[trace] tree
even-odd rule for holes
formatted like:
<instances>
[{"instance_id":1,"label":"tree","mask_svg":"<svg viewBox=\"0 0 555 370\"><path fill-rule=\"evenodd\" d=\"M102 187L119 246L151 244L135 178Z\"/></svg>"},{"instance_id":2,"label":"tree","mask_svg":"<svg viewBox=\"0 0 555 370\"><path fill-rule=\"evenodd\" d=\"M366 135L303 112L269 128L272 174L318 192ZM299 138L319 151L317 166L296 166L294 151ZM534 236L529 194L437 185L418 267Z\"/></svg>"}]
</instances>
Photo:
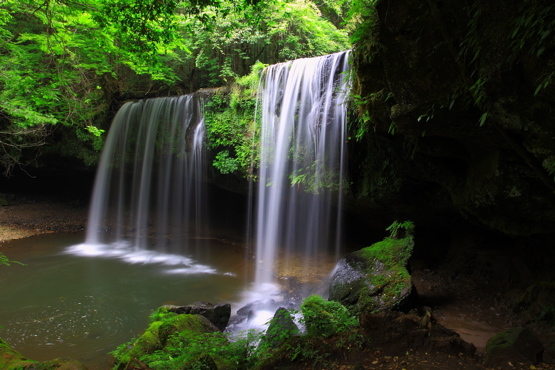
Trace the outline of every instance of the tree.
<instances>
[{"instance_id":1,"label":"tree","mask_svg":"<svg viewBox=\"0 0 555 370\"><path fill-rule=\"evenodd\" d=\"M191 92L200 87L212 87L232 82L237 77L248 73L257 60L268 63L335 52L349 47L345 34L323 17L318 7L310 0L276 0L269 2L250 0L5 0L0 6L0 136L0 165L8 176L17 165L23 167L34 160L45 146L52 148L52 142L57 138L55 150L64 155L80 158L87 164L94 164L103 142L102 135L117 100L163 94L178 94Z\"/></svg>"}]
</instances>

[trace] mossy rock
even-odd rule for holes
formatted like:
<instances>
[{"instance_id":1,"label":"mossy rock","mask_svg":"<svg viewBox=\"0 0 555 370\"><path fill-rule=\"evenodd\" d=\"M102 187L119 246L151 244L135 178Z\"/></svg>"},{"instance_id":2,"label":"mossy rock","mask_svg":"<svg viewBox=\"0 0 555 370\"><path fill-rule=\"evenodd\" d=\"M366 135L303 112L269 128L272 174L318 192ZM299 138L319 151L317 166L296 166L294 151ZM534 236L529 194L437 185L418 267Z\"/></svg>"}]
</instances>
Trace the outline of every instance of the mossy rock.
<instances>
[{"instance_id":1,"label":"mossy rock","mask_svg":"<svg viewBox=\"0 0 555 370\"><path fill-rule=\"evenodd\" d=\"M60 370L85 370L88 368L78 361L73 359L67 358L59 358L48 361L42 362L35 368L45 370L53 369Z\"/></svg>"},{"instance_id":2,"label":"mossy rock","mask_svg":"<svg viewBox=\"0 0 555 370\"><path fill-rule=\"evenodd\" d=\"M525 310L531 321L542 321L555 326L555 282L537 282L527 288L523 295L519 298L514 307L515 312L521 313Z\"/></svg>"},{"instance_id":3,"label":"mossy rock","mask_svg":"<svg viewBox=\"0 0 555 370\"><path fill-rule=\"evenodd\" d=\"M164 349L173 335L185 332L191 333L193 335L201 335L210 333L220 332L208 319L201 315L177 314L170 314L172 315L158 316L164 319L152 322L144 333L134 341L119 347L118 350L113 353L116 361L116 368L124 368L129 362L135 362L143 357Z\"/></svg>"},{"instance_id":4,"label":"mossy rock","mask_svg":"<svg viewBox=\"0 0 555 370\"><path fill-rule=\"evenodd\" d=\"M288 339L293 336L298 335L299 329L290 313L287 309L281 307L276 310L273 318L271 320L264 336L261 341L261 344L272 348L276 348L283 344Z\"/></svg>"},{"instance_id":5,"label":"mossy rock","mask_svg":"<svg viewBox=\"0 0 555 370\"><path fill-rule=\"evenodd\" d=\"M6 342L0 339L0 369L16 369L25 368L32 365L38 363L35 361L29 360L24 357L18 352L10 347Z\"/></svg>"},{"instance_id":6,"label":"mossy rock","mask_svg":"<svg viewBox=\"0 0 555 370\"><path fill-rule=\"evenodd\" d=\"M538 364L543 359L544 346L537 338L532 331L527 328L519 327L503 331L497 334L488 341L486 347L486 366L501 366L505 365L509 362L526 363Z\"/></svg>"},{"instance_id":7,"label":"mossy rock","mask_svg":"<svg viewBox=\"0 0 555 370\"><path fill-rule=\"evenodd\" d=\"M403 239L386 238L382 241L348 255L338 263L330 284L329 299L337 301L350 308L352 312L359 314L365 312L376 312L386 310L400 310L406 308L411 302L415 294L415 289L410 275L407 269L408 260L412 254L414 244L412 233L407 233Z\"/></svg>"},{"instance_id":8,"label":"mossy rock","mask_svg":"<svg viewBox=\"0 0 555 370\"><path fill-rule=\"evenodd\" d=\"M305 299L301 305L301 309L306 327L307 334L316 337L328 337L340 332L344 332L349 330L359 323L344 306L338 302L332 301L328 301L317 295L311 295Z\"/></svg>"},{"instance_id":9,"label":"mossy rock","mask_svg":"<svg viewBox=\"0 0 555 370\"><path fill-rule=\"evenodd\" d=\"M181 314L170 318L162 322L158 329L158 337L161 344L165 346L170 336L180 332L187 331L199 335L209 333L219 332L219 329L205 317L201 315Z\"/></svg>"}]
</instances>

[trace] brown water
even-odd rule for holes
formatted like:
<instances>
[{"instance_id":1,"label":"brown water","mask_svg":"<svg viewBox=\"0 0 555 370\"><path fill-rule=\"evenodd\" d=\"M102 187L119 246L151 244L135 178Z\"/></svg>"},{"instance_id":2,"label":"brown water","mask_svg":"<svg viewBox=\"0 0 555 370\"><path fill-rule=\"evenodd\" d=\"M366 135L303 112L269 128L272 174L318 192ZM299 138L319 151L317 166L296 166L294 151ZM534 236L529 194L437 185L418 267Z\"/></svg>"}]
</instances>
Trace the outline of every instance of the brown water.
<instances>
[{"instance_id":1,"label":"brown water","mask_svg":"<svg viewBox=\"0 0 555 370\"><path fill-rule=\"evenodd\" d=\"M82 361L89 369L105 369L110 367L109 352L143 332L146 327L149 314L158 307L165 304L185 305L197 301L216 303L229 303L238 302L247 285L247 269L243 253L229 244L209 239L203 241L197 256L168 255L164 256L127 253L109 257L102 253L96 256L83 256L67 253L67 248L80 243L85 238L78 234L53 234L19 240L3 244L1 251L11 259L23 262L25 266L0 267L0 336L25 356L34 360L47 360L59 357L69 357Z\"/></svg>"}]
</instances>

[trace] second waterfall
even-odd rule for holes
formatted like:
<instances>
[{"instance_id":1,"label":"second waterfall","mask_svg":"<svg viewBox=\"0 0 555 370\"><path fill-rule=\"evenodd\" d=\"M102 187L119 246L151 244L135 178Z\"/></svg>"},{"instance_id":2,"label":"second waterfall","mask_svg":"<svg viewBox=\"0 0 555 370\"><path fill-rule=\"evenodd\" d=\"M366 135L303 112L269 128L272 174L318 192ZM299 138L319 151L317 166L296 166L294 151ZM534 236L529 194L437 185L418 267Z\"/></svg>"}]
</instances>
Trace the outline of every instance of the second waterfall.
<instances>
[{"instance_id":1,"label":"second waterfall","mask_svg":"<svg viewBox=\"0 0 555 370\"><path fill-rule=\"evenodd\" d=\"M278 274L278 270L290 271L281 274L300 276L305 275L319 265L318 256L338 249L341 230L341 196L345 170L346 116L345 102L349 88L348 67L349 51L315 58L300 59L270 66L265 70L260 83L259 94L261 106L261 135L260 168L256 193L255 228L256 259L255 290L262 292L271 291Z\"/></svg>"}]
</instances>

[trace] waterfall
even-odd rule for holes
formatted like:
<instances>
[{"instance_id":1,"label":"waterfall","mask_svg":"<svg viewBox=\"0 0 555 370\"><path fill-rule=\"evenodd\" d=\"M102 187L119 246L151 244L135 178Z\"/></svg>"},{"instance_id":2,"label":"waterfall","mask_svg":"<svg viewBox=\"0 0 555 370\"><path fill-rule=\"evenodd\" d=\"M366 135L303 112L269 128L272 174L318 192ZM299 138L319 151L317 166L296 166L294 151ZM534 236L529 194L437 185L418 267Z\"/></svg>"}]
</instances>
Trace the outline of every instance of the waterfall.
<instances>
[{"instance_id":1,"label":"waterfall","mask_svg":"<svg viewBox=\"0 0 555 370\"><path fill-rule=\"evenodd\" d=\"M156 243L157 250L167 252L182 252L187 245L189 237L200 234L203 224L206 199L201 182L205 176L206 166L203 146L204 128L201 104L194 94L184 96L150 99L126 103L116 114L106 140L99 164L92 197L87 235L85 245L107 244L130 247L136 250L144 250Z\"/></svg>"},{"instance_id":2,"label":"waterfall","mask_svg":"<svg viewBox=\"0 0 555 370\"><path fill-rule=\"evenodd\" d=\"M286 268L292 258L311 264L318 264L318 254L327 249L338 249L341 230L341 196L344 177L344 152L346 140L346 114L345 99L350 85L347 74L349 51L320 57L300 59L267 67L260 82L259 93L261 109L261 140L260 161L255 218L256 267L255 276L255 290L268 290L275 282L277 269ZM300 268L308 272L308 265Z\"/></svg>"}]
</instances>

